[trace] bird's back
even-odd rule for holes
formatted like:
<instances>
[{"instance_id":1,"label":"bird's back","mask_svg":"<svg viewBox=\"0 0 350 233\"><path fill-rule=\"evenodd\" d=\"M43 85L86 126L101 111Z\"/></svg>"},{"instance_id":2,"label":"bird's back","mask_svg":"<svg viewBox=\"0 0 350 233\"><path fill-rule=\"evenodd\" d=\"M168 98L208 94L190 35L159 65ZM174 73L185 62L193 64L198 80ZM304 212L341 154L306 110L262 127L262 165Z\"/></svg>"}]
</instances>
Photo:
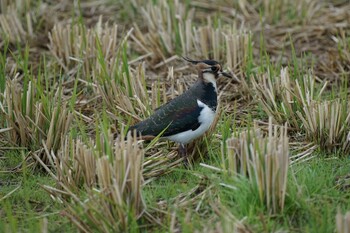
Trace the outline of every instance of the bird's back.
<instances>
[{"instance_id":1,"label":"bird's back","mask_svg":"<svg viewBox=\"0 0 350 233\"><path fill-rule=\"evenodd\" d=\"M159 108L147 119L133 126L131 126L129 130L136 130L138 134L145 136L150 136L148 135L156 136L163 132L162 136L167 137L190 129L195 130L201 125L198 119L203 108L198 105L198 100L210 105L214 111L216 110L217 98L213 85L207 89L206 85L201 81L197 81L189 90Z\"/></svg>"}]
</instances>

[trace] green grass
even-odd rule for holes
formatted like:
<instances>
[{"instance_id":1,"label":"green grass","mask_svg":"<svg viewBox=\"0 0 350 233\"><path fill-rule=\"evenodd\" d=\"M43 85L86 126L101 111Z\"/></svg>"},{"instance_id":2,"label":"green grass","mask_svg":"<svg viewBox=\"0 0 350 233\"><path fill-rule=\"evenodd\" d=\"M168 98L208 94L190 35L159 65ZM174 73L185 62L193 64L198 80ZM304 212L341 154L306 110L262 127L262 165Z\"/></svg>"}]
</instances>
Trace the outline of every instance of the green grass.
<instances>
[{"instance_id":1,"label":"green grass","mask_svg":"<svg viewBox=\"0 0 350 233\"><path fill-rule=\"evenodd\" d=\"M167 202L170 212L174 211L178 219L183 222L183 232L190 232L194 229L198 229L203 223L202 217L209 218L216 216L208 204L218 200L235 215L238 219L247 217L246 223L257 232L271 232L281 229L299 232L332 232L335 228L335 216L339 207L343 212L350 209L350 204L348 200L350 196L349 190L342 190L336 185L337 178L347 175L350 164L349 158L341 158L334 157L330 158L320 155L319 157L291 167L296 176L289 174L289 185L287 191L286 205L283 214L270 215L263 205L259 204L259 197L247 179L233 179L221 173L216 173L196 164L191 172L183 167L161 177L146 185L144 189L144 196L148 208L160 208L158 202ZM24 170L17 173L0 173L0 180L6 184L1 187L1 198L19 185L19 188L0 203L1 210L0 231L9 230L13 232L24 230L28 232L35 232L42 227L44 217L51 223L47 226L51 232L72 232L74 228L61 214L62 208L58 203L53 202L49 195L39 185L54 185L53 179L42 172L26 170L24 165ZM202 180L198 177L205 177L205 188L212 185L212 200L204 200L205 204L197 211L191 210L191 221L185 221L188 206L179 209L176 197L181 194L189 192L193 188ZM22 160L22 154L18 152L7 152L1 162L1 167L8 168L15 166ZM167 230L171 221L166 214L163 218L165 226L157 230L162 232ZM219 184L223 183L236 187L236 191ZM216 157L220 153L216 150L211 152L210 157ZM221 164L215 163L215 159L210 159L212 165L217 167Z\"/></svg>"},{"instance_id":2,"label":"green grass","mask_svg":"<svg viewBox=\"0 0 350 233\"><path fill-rule=\"evenodd\" d=\"M247 223L257 232L272 232L281 229L302 232L332 232L335 228L335 216L339 207L344 212L350 208L350 204L348 200L350 195L348 190L342 190L335 184L338 177L346 175L350 164L350 160L346 158L341 159L337 158L329 159L321 157L292 167L291 170L296 172L295 177L289 175L289 185L287 191L286 205L283 213L276 215L269 214L264 206L260 204L258 194L246 179L233 179L222 174L209 172L207 168L204 168L198 165L190 172L184 169L180 169L158 179L145 187L144 192L148 205L152 206L160 200L167 201L174 204L174 208L176 208L175 201L172 199L182 193L186 193L199 183L200 179L195 174L208 178L208 183L214 185L213 189L221 203L228 208L239 219L247 216ZM192 227L199 226L202 222L200 210L199 213L193 213L194 217L188 227ZM183 217L187 210L186 208L181 209L177 208L177 213L179 218ZM234 190L223 186L219 183L224 183L238 188ZM206 217L214 215L210 210Z\"/></svg>"},{"instance_id":3,"label":"green grass","mask_svg":"<svg viewBox=\"0 0 350 233\"><path fill-rule=\"evenodd\" d=\"M61 216L62 207L57 203L53 202L48 193L41 188L41 185L54 185L54 182L51 177L41 171L37 171L27 170L25 164L21 167L21 171L15 172L5 172L5 170L17 166L23 159L26 152L22 151L12 151L6 153L5 157L1 158L0 163L1 170L0 175L0 179L1 183L0 187L0 232L38 232L39 229L43 229L44 223L47 220L49 224L47 225L50 232L70 232L74 229L67 219Z\"/></svg>"},{"instance_id":4,"label":"green grass","mask_svg":"<svg viewBox=\"0 0 350 233\"><path fill-rule=\"evenodd\" d=\"M296 182L294 185L295 197L299 202L305 216L305 219L299 219L303 225L303 230L306 232L331 232L334 230L335 216L339 207L343 212L350 208L350 204L348 200L349 196L349 190L341 190L341 188L336 185L337 178L347 174L350 163L349 158L340 159L336 158L329 159L325 158L318 158L310 162L296 167L298 171L296 174Z\"/></svg>"}]
</instances>

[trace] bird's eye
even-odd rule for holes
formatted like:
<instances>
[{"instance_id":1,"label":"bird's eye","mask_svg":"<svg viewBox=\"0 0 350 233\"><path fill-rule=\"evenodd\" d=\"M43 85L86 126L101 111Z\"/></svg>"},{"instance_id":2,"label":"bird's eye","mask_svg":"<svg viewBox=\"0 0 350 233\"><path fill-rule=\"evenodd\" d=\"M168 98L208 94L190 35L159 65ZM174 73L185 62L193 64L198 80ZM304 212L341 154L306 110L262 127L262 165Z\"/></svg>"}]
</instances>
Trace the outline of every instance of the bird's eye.
<instances>
[{"instance_id":1,"label":"bird's eye","mask_svg":"<svg viewBox=\"0 0 350 233\"><path fill-rule=\"evenodd\" d=\"M219 67L215 66L212 66L211 69L213 72L218 72L219 71Z\"/></svg>"}]
</instances>

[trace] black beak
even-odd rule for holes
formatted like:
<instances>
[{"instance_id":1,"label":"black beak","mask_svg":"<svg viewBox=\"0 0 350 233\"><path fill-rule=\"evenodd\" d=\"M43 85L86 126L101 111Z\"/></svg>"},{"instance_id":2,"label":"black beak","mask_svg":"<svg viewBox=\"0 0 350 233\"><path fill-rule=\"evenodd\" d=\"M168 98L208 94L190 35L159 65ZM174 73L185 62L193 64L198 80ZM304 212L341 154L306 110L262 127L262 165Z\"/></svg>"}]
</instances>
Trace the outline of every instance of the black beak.
<instances>
[{"instance_id":1,"label":"black beak","mask_svg":"<svg viewBox=\"0 0 350 233\"><path fill-rule=\"evenodd\" d=\"M240 82L240 81L236 76L232 76L231 74L221 71L219 71L218 74L232 79L233 81L233 83L239 84Z\"/></svg>"},{"instance_id":2,"label":"black beak","mask_svg":"<svg viewBox=\"0 0 350 233\"><path fill-rule=\"evenodd\" d=\"M219 75L222 75L229 78L233 78L233 76L231 74L221 71L220 70Z\"/></svg>"}]
</instances>

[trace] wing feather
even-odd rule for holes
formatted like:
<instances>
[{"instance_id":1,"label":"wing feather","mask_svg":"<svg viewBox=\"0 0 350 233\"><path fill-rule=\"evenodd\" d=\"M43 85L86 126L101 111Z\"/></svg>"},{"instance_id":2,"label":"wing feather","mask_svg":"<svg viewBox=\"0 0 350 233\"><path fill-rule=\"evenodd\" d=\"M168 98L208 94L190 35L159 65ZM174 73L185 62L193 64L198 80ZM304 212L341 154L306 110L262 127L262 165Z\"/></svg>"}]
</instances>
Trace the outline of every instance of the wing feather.
<instances>
[{"instance_id":1,"label":"wing feather","mask_svg":"<svg viewBox=\"0 0 350 233\"><path fill-rule=\"evenodd\" d=\"M166 128L168 128L164 131L163 136L168 136L172 135L192 129L193 130L197 129L200 125L198 118L203 107L198 106L197 100L192 97L188 95L183 95L169 102L156 110L153 115L149 118L131 127L130 130L136 129L138 133L142 134L143 136L150 135L155 136L159 134Z\"/></svg>"}]
</instances>

